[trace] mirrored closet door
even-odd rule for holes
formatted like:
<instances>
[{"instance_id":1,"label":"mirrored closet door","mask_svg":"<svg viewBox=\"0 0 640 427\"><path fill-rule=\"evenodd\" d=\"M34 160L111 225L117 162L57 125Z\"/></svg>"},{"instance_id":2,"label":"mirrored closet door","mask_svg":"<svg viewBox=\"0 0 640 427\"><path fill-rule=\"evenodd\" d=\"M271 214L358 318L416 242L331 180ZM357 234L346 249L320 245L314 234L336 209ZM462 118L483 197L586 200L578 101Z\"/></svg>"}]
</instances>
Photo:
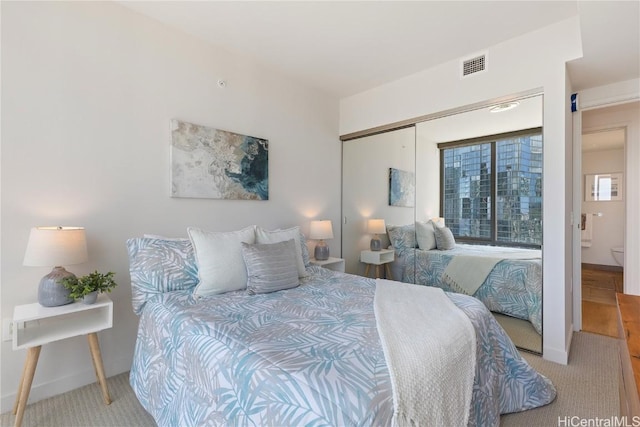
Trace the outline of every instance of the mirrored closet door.
<instances>
[{"instance_id":1,"label":"mirrored closet door","mask_svg":"<svg viewBox=\"0 0 640 427\"><path fill-rule=\"evenodd\" d=\"M417 120L413 126L350 140L343 141L343 230L342 251L348 273L384 277L473 295L488 307L519 348L538 353L542 352L542 260L541 253L542 231L542 95L523 97L512 104L488 105L432 119ZM426 236L435 235L434 226L446 226L454 237L454 249L438 247ZM371 242L378 234L382 251L392 245L394 262L388 264L380 252L371 251ZM388 233L376 230L383 219ZM372 262L391 268L377 270ZM487 275L465 273L471 271L487 271ZM466 276L475 276L481 280L461 280ZM451 260L476 257L462 263ZM453 267L462 264L461 270Z\"/></svg>"},{"instance_id":2,"label":"mirrored closet door","mask_svg":"<svg viewBox=\"0 0 640 427\"><path fill-rule=\"evenodd\" d=\"M487 306L518 347L537 353L542 353L542 158L543 151L542 128L542 94L493 107L489 106L418 123L416 129L416 228L437 216L455 238L455 249L418 247L415 254L414 276L415 284L435 286L474 296Z\"/></svg>"},{"instance_id":3,"label":"mirrored closet door","mask_svg":"<svg viewBox=\"0 0 640 427\"><path fill-rule=\"evenodd\" d=\"M413 282L413 277L401 277L406 273L400 266L397 254L389 250L390 243L386 229L394 229L407 240L407 246L414 246L415 239L413 229L415 214L415 126L360 138L343 142L343 213L342 254L345 259L346 272L361 275L384 277ZM379 238L380 244L374 241Z\"/></svg>"}]
</instances>

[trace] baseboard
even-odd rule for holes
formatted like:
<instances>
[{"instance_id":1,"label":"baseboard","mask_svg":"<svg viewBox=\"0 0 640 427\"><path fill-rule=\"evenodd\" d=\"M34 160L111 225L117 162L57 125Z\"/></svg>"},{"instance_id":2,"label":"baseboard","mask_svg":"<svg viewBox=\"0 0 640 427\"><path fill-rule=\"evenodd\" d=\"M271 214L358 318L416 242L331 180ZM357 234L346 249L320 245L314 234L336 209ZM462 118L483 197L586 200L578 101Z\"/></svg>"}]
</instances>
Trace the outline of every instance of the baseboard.
<instances>
[{"instance_id":1,"label":"baseboard","mask_svg":"<svg viewBox=\"0 0 640 427\"><path fill-rule=\"evenodd\" d=\"M566 341L566 346L564 350L548 347L543 345L543 359L564 365L568 364L569 355L573 334L573 323L567 332ZM544 334L543 336L543 342L544 340Z\"/></svg>"},{"instance_id":2,"label":"baseboard","mask_svg":"<svg viewBox=\"0 0 640 427\"><path fill-rule=\"evenodd\" d=\"M90 369L69 376L61 377L49 382L33 385L29 395L28 405L32 403L70 391L89 384L96 383L96 375L94 370ZM131 367L131 360L122 358L114 361L108 365L105 364L105 374L107 378L113 376L129 371ZM2 396L0 403L0 412L4 413L12 410L16 398L17 390L17 383L16 388L12 393Z\"/></svg>"},{"instance_id":3,"label":"baseboard","mask_svg":"<svg viewBox=\"0 0 640 427\"><path fill-rule=\"evenodd\" d=\"M623 272L623 267L619 266L611 265L606 265L594 264L582 263L581 265L583 269L596 270L606 271L619 272Z\"/></svg>"}]
</instances>

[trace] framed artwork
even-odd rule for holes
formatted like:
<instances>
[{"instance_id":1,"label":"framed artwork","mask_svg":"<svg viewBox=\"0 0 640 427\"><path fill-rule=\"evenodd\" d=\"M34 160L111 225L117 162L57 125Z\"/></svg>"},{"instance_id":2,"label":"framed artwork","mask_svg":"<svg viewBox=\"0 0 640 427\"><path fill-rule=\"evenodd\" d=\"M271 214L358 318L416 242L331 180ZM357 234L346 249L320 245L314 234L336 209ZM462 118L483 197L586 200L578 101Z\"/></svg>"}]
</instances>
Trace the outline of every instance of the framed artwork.
<instances>
[{"instance_id":1,"label":"framed artwork","mask_svg":"<svg viewBox=\"0 0 640 427\"><path fill-rule=\"evenodd\" d=\"M585 183L584 187L585 191L584 201L619 201L623 200L623 173L602 173L600 174L589 174L585 175Z\"/></svg>"},{"instance_id":2,"label":"framed artwork","mask_svg":"<svg viewBox=\"0 0 640 427\"><path fill-rule=\"evenodd\" d=\"M171 123L171 197L194 198L268 200L269 196L268 175L268 140L234 133L200 125L185 122L173 119Z\"/></svg>"},{"instance_id":3,"label":"framed artwork","mask_svg":"<svg viewBox=\"0 0 640 427\"><path fill-rule=\"evenodd\" d=\"M389 206L410 207L414 207L415 193L415 176L414 172L400 170L393 168L389 168Z\"/></svg>"}]
</instances>

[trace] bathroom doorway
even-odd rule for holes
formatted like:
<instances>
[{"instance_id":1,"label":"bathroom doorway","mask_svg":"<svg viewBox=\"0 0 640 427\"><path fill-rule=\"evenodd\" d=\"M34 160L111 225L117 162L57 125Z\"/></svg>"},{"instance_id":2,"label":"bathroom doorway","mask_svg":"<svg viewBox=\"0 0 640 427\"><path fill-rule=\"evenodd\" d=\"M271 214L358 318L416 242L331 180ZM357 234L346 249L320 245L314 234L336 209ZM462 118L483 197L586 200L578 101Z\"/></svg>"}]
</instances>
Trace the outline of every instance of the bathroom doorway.
<instances>
[{"instance_id":1,"label":"bathroom doorway","mask_svg":"<svg viewBox=\"0 0 640 427\"><path fill-rule=\"evenodd\" d=\"M624 235L625 219L625 190L624 186L626 131L625 127L619 127L586 132L582 134L582 205L581 216L582 302L582 330L617 337L617 325L616 292L623 292Z\"/></svg>"}]
</instances>

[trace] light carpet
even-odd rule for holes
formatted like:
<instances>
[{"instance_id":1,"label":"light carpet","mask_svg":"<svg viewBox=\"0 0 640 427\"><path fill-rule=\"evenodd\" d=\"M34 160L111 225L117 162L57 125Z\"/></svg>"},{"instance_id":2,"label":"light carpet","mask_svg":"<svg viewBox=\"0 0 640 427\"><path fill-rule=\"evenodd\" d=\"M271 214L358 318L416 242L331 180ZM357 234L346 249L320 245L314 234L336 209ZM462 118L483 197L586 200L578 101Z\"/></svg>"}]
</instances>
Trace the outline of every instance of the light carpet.
<instances>
[{"instance_id":1,"label":"light carpet","mask_svg":"<svg viewBox=\"0 0 640 427\"><path fill-rule=\"evenodd\" d=\"M575 420L559 425L559 420L576 416L578 420L601 419L610 418L619 415L618 378L619 367L617 354L618 344L617 339L583 332L575 332L568 365L561 365L544 360L540 357L526 352L521 353L532 366L551 380L557 388L558 396L552 403L543 407L523 412L501 416L501 426L549 426L568 425ZM153 420L141 407L128 383L128 372L107 379L113 402L109 407L103 404L100 390L97 383L28 405L22 426L96 426L113 427L136 426L156 426ZM15 417L9 412L0 416L0 426L13 426Z\"/></svg>"},{"instance_id":2,"label":"light carpet","mask_svg":"<svg viewBox=\"0 0 640 427\"><path fill-rule=\"evenodd\" d=\"M589 420L608 419L619 415L618 373L619 369L618 352L618 341L613 338L582 332L574 332L568 365L562 365L547 361L533 354L521 353L531 366L551 380L557 389L557 398L550 405L519 413L505 415L501 417L501 426L527 426L592 425ZM563 423L558 422L563 420L571 420Z\"/></svg>"},{"instance_id":3,"label":"light carpet","mask_svg":"<svg viewBox=\"0 0 640 427\"><path fill-rule=\"evenodd\" d=\"M36 402L27 406L21 427L47 426L54 427L80 427L99 426L110 427L147 426L152 427L156 425L153 419L140 405L129 384L128 372L108 378L107 382L112 401L111 405L104 405L102 395L99 384L91 384L63 394ZM15 417L9 412L0 415L0 425L4 427L14 426Z\"/></svg>"}]
</instances>

